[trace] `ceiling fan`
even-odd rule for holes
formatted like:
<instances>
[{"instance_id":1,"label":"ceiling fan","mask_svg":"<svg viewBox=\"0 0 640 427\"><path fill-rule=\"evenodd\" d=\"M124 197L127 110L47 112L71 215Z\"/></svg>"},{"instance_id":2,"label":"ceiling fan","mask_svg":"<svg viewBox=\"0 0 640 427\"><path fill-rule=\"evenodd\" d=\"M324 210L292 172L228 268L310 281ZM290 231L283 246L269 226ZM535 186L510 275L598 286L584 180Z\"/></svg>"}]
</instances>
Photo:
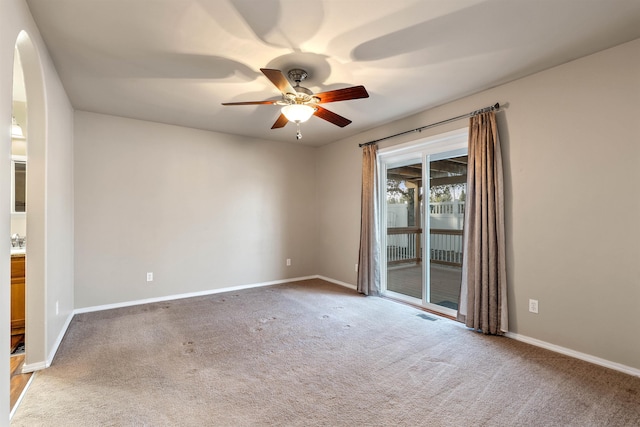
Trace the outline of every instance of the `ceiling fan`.
<instances>
[{"instance_id":1,"label":"ceiling fan","mask_svg":"<svg viewBox=\"0 0 640 427\"><path fill-rule=\"evenodd\" d=\"M275 69L259 69L282 93L282 98L275 101L271 100L225 103L221 105L275 105L282 106L280 115L270 129L282 128L290 121L295 122L298 127L296 138L302 139L299 124L306 121L313 115L340 127L345 127L352 121L324 108L318 104L370 97L363 85L324 92L315 94L307 88L300 86L300 82L304 81L308 76L307 71L298 68L289 70L287 74L290 80L295 82L295 87L291 85L282 72Z\"/></svg>"}]
</instances>

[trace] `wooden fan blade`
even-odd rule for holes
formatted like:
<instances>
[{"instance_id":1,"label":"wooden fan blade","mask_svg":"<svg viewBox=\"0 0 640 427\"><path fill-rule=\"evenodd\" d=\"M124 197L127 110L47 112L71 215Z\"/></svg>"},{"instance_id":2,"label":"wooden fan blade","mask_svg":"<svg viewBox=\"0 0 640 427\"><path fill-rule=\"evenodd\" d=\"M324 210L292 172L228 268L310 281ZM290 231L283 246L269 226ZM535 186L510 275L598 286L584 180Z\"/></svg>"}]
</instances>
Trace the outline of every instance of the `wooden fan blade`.
<instances>
[{"instance_id":1,"label":"wooden fan blade","mask_svg":"<svg viewBox=\"0 0 640 427\"><path fill-rule=\"evenodd\" d=\"M353 99L366 98L370 96L363 85L346 88L320 93L313 95L321 99L318 103L325 103L348 100Z\"/></svg>"},{"instance_id":2,"label":"wooden fan blade","mask_svg":"<svg viewBox=\"0 0 640 427\"><path fill-rule=\"evenodd\" d=\"M318 106L314 114L316 116L327 121L340 127L344 127L351 123L351 120L348 119L321 107Z\"/></svg>"},{"instance_id":3,"label":"wooden fan blade","mask_svg":"<svg viewBox=\"0 0 640 427\"><path fill-rule=\"evenodd\" d=\"M250 101L246 102L239 102L223 103L221 104L225 106L236 105L275 105L277 101Z\"/></svg>"},{"instance_id":4,"label":"wooden fan blade","mask_svg":"<svg viewBox=\"0 0 640 427\"><path fill-rule=\"evenodd\" d=\"M282 72L280 70L272 69L260 69L263 73L283 94L290 93L295 94L296 92Z\"/></svg>"},{"instance_id":5,"label":"wooden fan blade","mask_svg":"<svg viewBox=\"0 0 640 427\"><path fill-rule=\"evenodd\" d=\"M285 114L280 114L280 115L271 128L272 129L281 128L285 126L288 122L288 119L283 115Z\"/></svg>"}]
</instances>

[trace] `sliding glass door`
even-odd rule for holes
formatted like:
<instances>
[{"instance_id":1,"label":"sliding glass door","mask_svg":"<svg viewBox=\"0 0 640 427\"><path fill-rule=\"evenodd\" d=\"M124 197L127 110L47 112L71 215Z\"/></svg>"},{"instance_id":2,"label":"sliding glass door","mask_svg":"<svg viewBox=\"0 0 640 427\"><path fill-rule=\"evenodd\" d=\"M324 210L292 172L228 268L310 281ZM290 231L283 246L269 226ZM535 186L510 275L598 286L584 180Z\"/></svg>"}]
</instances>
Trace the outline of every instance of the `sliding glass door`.
<instances>
[{"instance_id":1,"label":"sliding glass door","mask_svg":"<svg viewBox=\"0 0 640 427\"><path fill-rule=\"evenodd\" d=\"M422 265L423 248L422 227L422 210L423 191L422 161L399 166L394 166L387 169L386 180L386 254L387 276L387 290L421 300L424 293Z\"/></svg>"},{"instance_id":2,"label":"sliding glass door","mask_svg":"<svg viewBox=\"0 0 640 427\"><path fill-rule=\"evenodd\" d=\"M464 215L467 171L467 155L429 161L429 198L428 202L429 222L429 280L427 284L429 291L428 302L439 306L457 311L458 307L462 272ZM449 153L443 153L446 157Z\"/></svg>"},{"instance_id":3,"label":"sliding glass door","mask_svg":"<svg viewBox=\"0 0 640 427\"><path fill-rule=\"evenodd\" d=\"M463 253L464 206L466 193L467 148L467 133L465 129L403 146L380 151L381 204L380 208L383 264L382 285L384 295L450 315L456 315L458 307Z\"/></svg>"}]
</instances>

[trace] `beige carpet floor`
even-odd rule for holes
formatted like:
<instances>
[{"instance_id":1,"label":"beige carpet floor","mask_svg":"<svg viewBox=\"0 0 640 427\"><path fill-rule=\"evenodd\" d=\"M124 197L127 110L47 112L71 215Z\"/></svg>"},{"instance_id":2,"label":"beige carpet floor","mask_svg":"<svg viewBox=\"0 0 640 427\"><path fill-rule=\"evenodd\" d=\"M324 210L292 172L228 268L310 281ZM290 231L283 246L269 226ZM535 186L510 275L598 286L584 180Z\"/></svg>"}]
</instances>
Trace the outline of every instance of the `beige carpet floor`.
<instances>
[{"instance_id":1,"label":"beige carpet floor","mask_svg":"<svg viewBox=\"0 0 640 427\"><path fill-rule=\"evenodd\" d=\"M574 426L640 426L640 379L501 337L488 337L468 330L459 323L429 315L411 307L376 297L363 297L350 290L316 280L78 315L74 319L51 367L37 374L11 424L17 426Z\"/></svg>"}]
</instances>

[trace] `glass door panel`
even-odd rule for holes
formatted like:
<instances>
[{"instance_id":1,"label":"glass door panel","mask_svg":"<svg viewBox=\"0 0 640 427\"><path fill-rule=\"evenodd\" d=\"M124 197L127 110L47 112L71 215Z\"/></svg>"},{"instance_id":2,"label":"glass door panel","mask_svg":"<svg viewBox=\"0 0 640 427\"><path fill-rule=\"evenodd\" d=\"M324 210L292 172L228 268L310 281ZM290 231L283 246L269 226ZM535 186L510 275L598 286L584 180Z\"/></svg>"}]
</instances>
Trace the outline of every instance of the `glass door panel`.
<instances>
[{"instance_id":1,"label":"glass door panel","mask_svg":"<svg viewBox=\"0 0 640 427\"><path fill-rule=\"evenodd\" d=\"M422 301L424 293L422 259L422 218L421 209L423 190L423 170L421 160L417 162L387 169L386 178L386 256L387 272L386 289L390 291Z\"/></svg>"},{"instance_id":2,"label":"glass door panel","mask_svg":"<svg viewBox=\"0 0 640 427\"><path fill-rule=\"evenodd\" d=\"M465 206L467 169L467 156L459 156L429 162L429 216L428 220L429 228L429 274L428 293L426 302L450 309L458 310L459 296L462 273L464 210Z\"/></svg>"}]
</instances>

